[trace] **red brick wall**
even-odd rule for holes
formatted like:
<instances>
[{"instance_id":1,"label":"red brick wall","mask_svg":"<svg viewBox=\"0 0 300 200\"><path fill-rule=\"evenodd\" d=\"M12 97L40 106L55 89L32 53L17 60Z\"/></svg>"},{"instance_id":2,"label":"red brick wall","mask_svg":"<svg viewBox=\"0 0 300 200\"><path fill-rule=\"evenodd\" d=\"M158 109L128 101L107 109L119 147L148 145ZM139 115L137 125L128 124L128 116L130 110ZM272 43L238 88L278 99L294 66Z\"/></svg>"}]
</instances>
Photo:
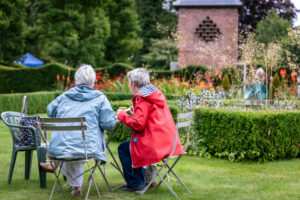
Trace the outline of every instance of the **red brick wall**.
<instances>
[{"instance_id":1,"label":"red brick wall","mask_svg":"<svg viewBox=\"0 0 300 200\"><path fill-rule=\"evenodd\" d=\"M182 67L193 64L200 65L204 65L214 67L218 67L235 66L237 61L237 53L238 31L238 8L180 8L179 11L178 23L179 37L178 56L179 66ZM220 30L221 34L212 42L205 42L198 37L195 33L197 27L208 15Z\"/></svg>"}]
</instances>

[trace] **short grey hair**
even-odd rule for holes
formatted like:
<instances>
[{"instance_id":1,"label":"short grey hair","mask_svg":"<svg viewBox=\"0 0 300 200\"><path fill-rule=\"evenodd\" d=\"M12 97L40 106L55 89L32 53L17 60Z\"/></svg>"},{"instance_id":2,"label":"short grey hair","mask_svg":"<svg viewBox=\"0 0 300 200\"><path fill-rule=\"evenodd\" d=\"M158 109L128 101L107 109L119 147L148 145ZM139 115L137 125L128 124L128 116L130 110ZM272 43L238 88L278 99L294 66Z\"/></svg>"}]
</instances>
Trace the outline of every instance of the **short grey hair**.
<instances>
[{"instance_id":1,"label":"short grey hair","mask_svg":"<svg viewBox=\"0 0 300 200\"><path fill-rule=\"evenodd\" d=\"M76 86L84 85L88 86L92 88L94 85L96 79L96 75L95 71L91 65L90 65L85 64L81 65L79 69L78 68L75 74L75 82Z\"/></svg>"},{"instance_id":2,"label":"short grey hair","mask_svg":"<svg viewBox=\"0 0 300 200\"><path fill-rule=\"evenodd\" d=\"M149 84L150 84L150 76L148 71L144 68L137 68L133 70L132 70L127 73L127 77L130 82L134 82L138 88L140 88Z\"/></svg>"},{"instance_id":3,"label":"short grey hair","mask_svg":"<svg viewBox=\"0 0 300 200\"><path fill-rule=\"evenodd\" d=\"M258 77L260 72L262 72L264 76L265 74L265 73L263 69L263 67L262 69L261 67L257 69L256 73L256 77Z\"/></svg>"}]
</instances>

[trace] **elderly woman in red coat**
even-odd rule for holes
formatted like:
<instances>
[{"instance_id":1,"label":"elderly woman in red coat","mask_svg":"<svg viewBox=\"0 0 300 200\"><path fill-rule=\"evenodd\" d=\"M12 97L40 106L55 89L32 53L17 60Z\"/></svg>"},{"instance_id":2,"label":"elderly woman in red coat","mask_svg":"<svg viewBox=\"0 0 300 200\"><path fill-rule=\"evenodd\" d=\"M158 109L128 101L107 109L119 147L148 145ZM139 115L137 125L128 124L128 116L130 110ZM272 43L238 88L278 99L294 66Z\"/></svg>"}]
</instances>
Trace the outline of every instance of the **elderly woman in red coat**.
<instances>
[{"instance_id":1,"label":"elderly woman in red coat","mask_svg":"<svg viewBox=\"0 0 300 200\"><path fill-rule=\"evenodd\" d=\"M124 110L118 110L117 114L117 118L123 122L124 124L132 129L131 140L123 143L118 147L119 156L123 169L125 179L127 184L122 187L122 191L137 192L141 191L145 188L144 179L143 166L154 164L169 156L172 151L176 133L178 138L174 154L174 156L183 154L184 153L175 124L167 104L166 99L162 92L152 85L150 83L149 72L143 68L137 68L127 73L130 91L134 96L132 100L134 113L133 115L128 115Z\"/></svg>"}]
</instances>

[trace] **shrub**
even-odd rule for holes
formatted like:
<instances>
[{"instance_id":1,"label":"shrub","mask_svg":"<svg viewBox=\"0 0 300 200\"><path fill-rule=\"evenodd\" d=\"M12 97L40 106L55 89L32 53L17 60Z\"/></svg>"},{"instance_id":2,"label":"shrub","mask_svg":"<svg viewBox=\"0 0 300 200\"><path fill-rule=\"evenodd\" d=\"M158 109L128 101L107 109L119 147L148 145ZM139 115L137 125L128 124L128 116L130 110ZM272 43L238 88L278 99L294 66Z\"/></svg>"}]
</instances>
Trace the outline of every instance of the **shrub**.
<instances>
[{"instance_id":1,"label":"shrub","mask_svg":"<svg viewBox=\"0 0 300 200\"><path fill-rule=\"evenodd\" d=\"M131 65L123 63L116 63L109 66L107 67L95 68L96 73L97 72L108 73L110 77L112 77L120 75L121 73L126 74L128 70L129 71L134 69L135 68L131 66Z\"/></svg>"},{"instance_id":2,"label":"shrub","mask_svg":"<svg viewBox=\"0 0 300 200\"><path fill-rule=\"evenodd\" d=\"M27 96L28 106L28 113L26 114L31 114L46 113L46 108L48 104L58 96L62 93L59 91L55 91L53 92L38 92L38 93L10 94L0 95L0 113L4 112L5 111L12 111L21 112L22 107L23 97L25 95Z\"/></svg>"},{"instance_id":3,"label":"shrub","mask_svg":"<svg viewBox=\"0 0 300 200\"><path fill-rule=\"evenodd\" d=\"M300 111L283 111L247 112L211 109L196 109L194 117L194 132L192 137L195 145L190 148L191 153L208 154L220 157L224 157L233 160L260 160L258 161L285 159L293 158L297 156L299 152L300 134Z\"/></svg>"},{"instance_id":4,"label":"shrub","mask_svg":"<svg viewBox=\"0 0 300 200\"><path fill-rule=\"evenodd\" d=\"M278 73L276 73L273 79L272 84L271 90L272 98L273 100L276 96L277 98L277 93L279 92L281 85L281 83Z\"/></svg>"},{"instance_id":5,"label":"shrub","mask_svg":"<svg viewBox=\"0 0 300 200\"><path fill-rule=\"evenodd\" d=\"M28 92L38 91L53 90L55 86L56 79L56 75L59 74L67 76L68 74L68 67L62 64L56 63L51 63L41 67L35 68L25 67L21 68L15 68L0 66L0 93ZM70 77L74 77L75 70L71 68L70 73Z\"/></svg>"},{"instance_id":6,"label":"shrub","mask_svg":"<svg viewBox=\"0 0 300 200\"><path fill-rule=\"evenodd\" d=\"M225 91L229 91L231 87L230 82L228 76L225 76L225 77L222 82L222 86Z\"/></svg>"}]
</instances>

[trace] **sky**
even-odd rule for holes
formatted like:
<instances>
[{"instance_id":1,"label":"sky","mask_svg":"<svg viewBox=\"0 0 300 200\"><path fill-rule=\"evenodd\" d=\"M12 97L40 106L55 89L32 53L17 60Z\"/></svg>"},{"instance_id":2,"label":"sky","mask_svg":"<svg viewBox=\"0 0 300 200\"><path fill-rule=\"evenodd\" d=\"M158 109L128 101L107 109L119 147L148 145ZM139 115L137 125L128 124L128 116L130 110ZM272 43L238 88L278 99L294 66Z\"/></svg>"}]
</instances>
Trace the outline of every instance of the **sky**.
<instances>
[{"instance_id":1,"label":"sky","mask_svg":"<svg viewBox=\"0 0 300 200\"><path fill-rule=\"evenodd\" d=\"M294 26L300 26L300 12L297 12L297 19L294 20ZM294 4L297 10L300 10L300 0L291 0Z\"/></svg>"}]
</instances>

